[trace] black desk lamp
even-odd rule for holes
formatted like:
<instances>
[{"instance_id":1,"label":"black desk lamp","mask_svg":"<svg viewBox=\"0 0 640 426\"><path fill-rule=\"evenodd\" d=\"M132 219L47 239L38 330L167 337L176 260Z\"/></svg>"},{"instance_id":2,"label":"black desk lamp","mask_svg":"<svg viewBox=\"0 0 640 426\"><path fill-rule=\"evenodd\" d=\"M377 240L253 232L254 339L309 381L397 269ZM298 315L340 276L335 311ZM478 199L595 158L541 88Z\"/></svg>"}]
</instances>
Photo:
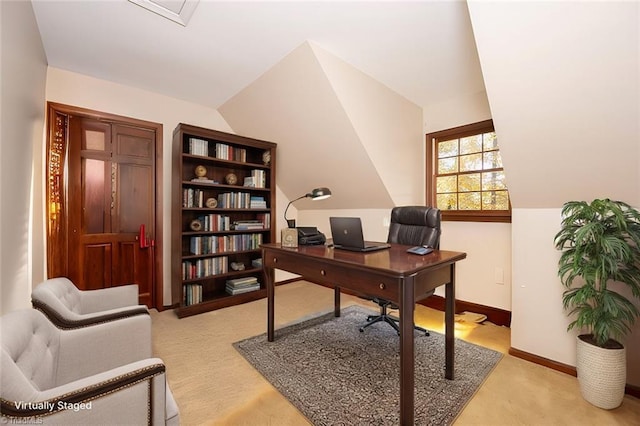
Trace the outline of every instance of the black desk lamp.
<instances>
[{"instance_id":1,"label":"black desk lamp","mask_svg":"<svg viewBox=\"0 0 640 426\"><path fill-rule=\"evenodd\" d=\"M290 205L294 202L303 198L310 198L313 200L320 200L328 198L331 196L331 189L324 187L320 187L322 188L317 188L312 190L311 192L297 198L289 202L286 208L284 213L284 217L286 221L289 228L296 228L296 223L295 219L287 219L287 211Z\"/></svg>"}]
</instances>

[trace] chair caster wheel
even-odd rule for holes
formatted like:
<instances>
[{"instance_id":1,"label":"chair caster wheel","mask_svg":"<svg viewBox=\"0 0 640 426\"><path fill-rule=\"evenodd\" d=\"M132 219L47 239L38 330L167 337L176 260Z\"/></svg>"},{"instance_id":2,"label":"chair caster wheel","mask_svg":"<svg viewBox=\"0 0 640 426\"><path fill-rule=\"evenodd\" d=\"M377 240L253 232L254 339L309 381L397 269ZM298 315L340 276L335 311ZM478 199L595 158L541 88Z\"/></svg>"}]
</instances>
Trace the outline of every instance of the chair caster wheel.
<instances>
[{"instance_id":1,"label":"chair caster wheel","mask_svg":"<svg viewBox=\"0 0 640 426\"><path fill-rule=\"evenodd\" d=\"M364 332L365 331L363 327L360 327L359 330L360 332Z\"/></svg>"}]
</instances>

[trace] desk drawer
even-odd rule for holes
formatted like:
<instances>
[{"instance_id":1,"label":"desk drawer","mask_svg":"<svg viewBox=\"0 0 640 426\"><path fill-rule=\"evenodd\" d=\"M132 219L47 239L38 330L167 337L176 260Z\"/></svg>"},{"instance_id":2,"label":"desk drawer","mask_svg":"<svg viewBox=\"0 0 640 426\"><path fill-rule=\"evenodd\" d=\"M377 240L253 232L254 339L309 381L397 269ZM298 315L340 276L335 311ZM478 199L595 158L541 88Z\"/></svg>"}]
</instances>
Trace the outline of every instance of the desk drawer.
<instances>
[{"instance_id":1,"label":"desk drawer","mask_svg":"<svg viewBox=\"0 0 640 426\"><path fill-rule=\"evenodd\" d=\"M371 296L378 296L389 300L398 301L399 280L391 277L355 266L319 261L306 262L304 258L292 254L282 253L268 253L263 260L266 267L280 269L300 275L305 279L311 282L341 287L352 290Z\"/></svg>"}]
</instances>

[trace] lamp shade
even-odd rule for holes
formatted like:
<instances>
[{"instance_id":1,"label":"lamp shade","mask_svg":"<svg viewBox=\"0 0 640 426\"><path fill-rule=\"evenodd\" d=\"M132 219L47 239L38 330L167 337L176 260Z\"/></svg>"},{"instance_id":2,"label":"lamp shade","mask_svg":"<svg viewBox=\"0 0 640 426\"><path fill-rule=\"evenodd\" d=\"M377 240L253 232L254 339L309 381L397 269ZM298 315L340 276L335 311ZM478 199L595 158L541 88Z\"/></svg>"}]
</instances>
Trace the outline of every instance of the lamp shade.
<instances>
[{"instance_id":1,"label":"lamp shade","mask_svg":"<svg viewBox=\"0 0 640 426\"><path fill-rule=\"evenodd\" d=\"M314 200L322 200L330 197L332 194L330 189L325 187L320 187L322 188L317 188L313 190L310 194L310 198Z\"/></svg>"}]
</instances>

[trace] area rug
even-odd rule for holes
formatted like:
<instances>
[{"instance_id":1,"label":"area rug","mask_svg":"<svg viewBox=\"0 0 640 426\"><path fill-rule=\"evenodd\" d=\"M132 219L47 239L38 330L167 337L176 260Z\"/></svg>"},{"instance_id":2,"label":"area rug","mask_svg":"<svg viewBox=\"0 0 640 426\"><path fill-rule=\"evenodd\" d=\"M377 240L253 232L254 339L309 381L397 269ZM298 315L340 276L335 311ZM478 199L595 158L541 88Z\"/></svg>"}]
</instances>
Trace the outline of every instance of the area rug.
<instances>
[{"instance_id":1,"label":"area rug","mask_svg":"<svg viewBox=\"0 0 640 426\"><path fill-rule=\"evenodd\" d=\"M276 388L315 425L399 425L399 335L390 327L383 323L367 328L364 333L359 332L359 327L373 311L357 306L343 308L341 317L336 318L330 313L296 324L275 330L275 342L268 342L265 334L234 343L234 347ZM455 341L455 381L444 379L444 335L431 331L428 337L416 332L415 341L415 425L450 425L501 358L501 353L457 339Z\"/></svg>"}]
</instances>

